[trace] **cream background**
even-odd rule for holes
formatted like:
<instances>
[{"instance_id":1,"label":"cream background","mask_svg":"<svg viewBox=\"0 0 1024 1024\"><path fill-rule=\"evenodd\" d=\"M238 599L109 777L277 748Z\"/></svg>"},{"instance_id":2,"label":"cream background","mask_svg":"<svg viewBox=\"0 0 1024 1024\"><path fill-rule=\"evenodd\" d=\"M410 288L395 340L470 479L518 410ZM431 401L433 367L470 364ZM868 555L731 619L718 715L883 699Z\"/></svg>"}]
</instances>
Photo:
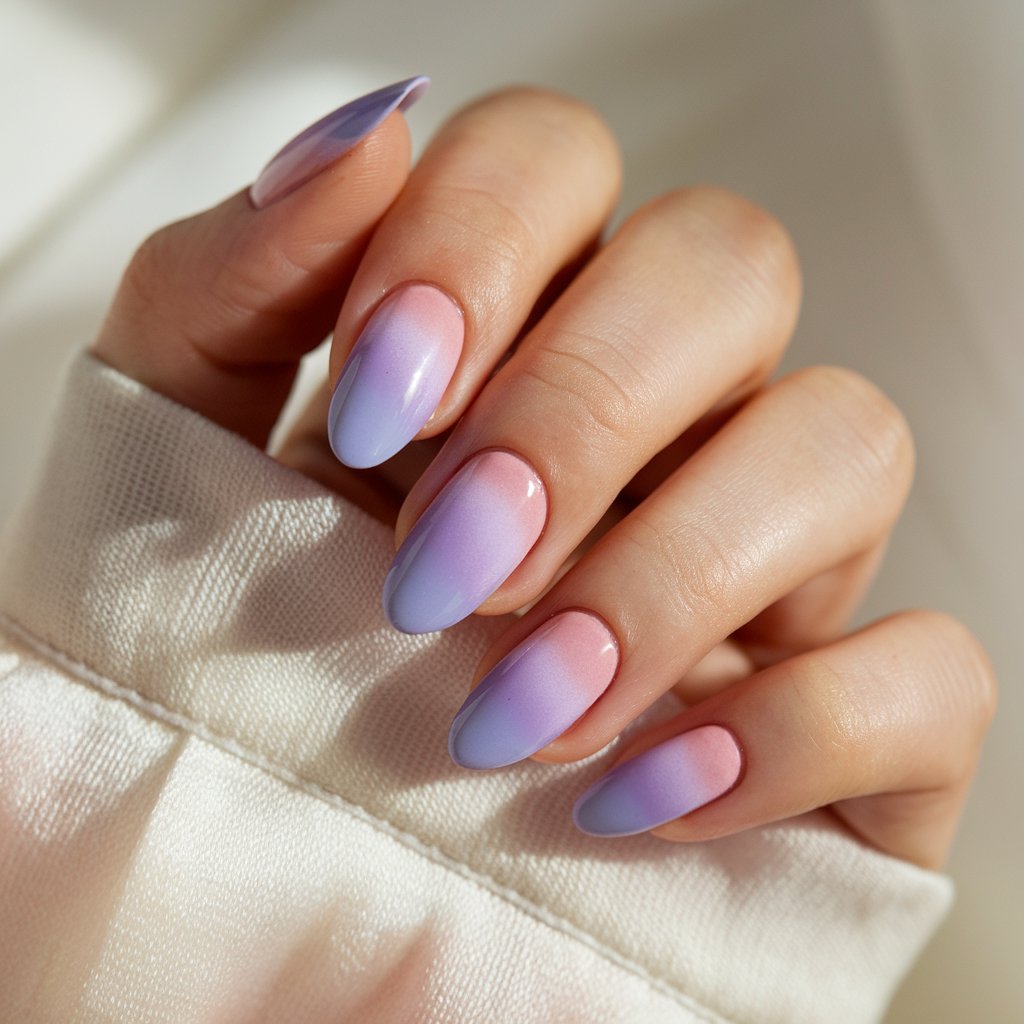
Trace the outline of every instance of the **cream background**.
<instances>
[{"instance_id":1,"label":"cream background","mask_svg":"<svg viewBox=\"0 0 1024 1024\"><path fill-rule=\"evenodd\" d=\"M52 411L57 368L94 333L122 264L145 231L233 192L295 130L333 106L381 83L421 71L434 75L435 87L410 120L420 141L454 105L478 91L516 80L551 84L586 98L612 122L627 155L626 208L680 181L714 180L737 188L776 212L796 236L806 275L806 306L788 366L832 360L854 366L876 379L905 409L919 441L919 473L911 503L865 617L906 605L932 604L960 615L987 642L1003 681L1003 705L951 868L960 890L957 907L896 1002L891 1021L1013 1020L1024 1014L1024 992L1008 966L1019 959L1020 872L1024 827L1015 784L1024 766L1015 733L1021 713L1018 572L1024 492L1020 474L1024 237L1024 133L1024 62L1018 54L1024 10L1011 3L721 3L521 2L513 5L368 3L181 2L173 6L109 0L8 0L0 10L0 121L4 137L0 190L0 513L5 516L25 482Z\"/></svg>"}]
</instances>

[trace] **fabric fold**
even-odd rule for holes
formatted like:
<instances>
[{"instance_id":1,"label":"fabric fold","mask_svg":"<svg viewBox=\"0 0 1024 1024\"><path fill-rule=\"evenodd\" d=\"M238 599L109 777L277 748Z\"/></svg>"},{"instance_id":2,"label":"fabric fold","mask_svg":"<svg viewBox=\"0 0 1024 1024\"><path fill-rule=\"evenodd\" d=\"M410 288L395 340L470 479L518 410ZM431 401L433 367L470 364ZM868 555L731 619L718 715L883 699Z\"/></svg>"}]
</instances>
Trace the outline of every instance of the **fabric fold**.
<instances>
[{"instance_id":1,"label":"fabric fold","mask_svg":"<svg viewBox=\"0 0 1024 1024\"><path fill-rule=\"evenodd\" d=\"M524 764L481 774L455 767L446 752L448 726L467 693L475 663L504 621L473 618L443 633L409 637L388 626L379 595L392 553L390 532L348 503L242 440L82 352L70 364L47 458L0 539L0 733L0 952L31 933L36 952L0 983L0 1017L15 1019L174 1021L273 1020L562 1021L867 1021L879 1018L895 986L950 905L950 880L865 848L848 837L826 813L708 843L682 847L645 836L605 841L578 833L569 816L574 797L603 772L617 744L575 766ZM33 893L55 892L71 874L84 889L65 915ZM674 711L667 697L643 721Z\"/></svg>"}]
</instances>

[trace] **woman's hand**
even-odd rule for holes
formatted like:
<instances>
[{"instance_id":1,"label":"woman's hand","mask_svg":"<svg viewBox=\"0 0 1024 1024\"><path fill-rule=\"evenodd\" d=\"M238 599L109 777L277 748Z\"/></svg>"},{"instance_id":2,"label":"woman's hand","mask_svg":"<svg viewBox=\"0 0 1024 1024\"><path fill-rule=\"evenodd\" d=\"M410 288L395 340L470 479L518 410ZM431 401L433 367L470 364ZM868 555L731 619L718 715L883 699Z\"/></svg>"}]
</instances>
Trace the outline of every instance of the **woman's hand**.
<instances>
[{"instance_id":1,"label":"woman's hand","mask_svg":"<svg viewBox=\"0 0 1024 1024\"><path fill-rule=\"evenodd\" d=\"M937 612L905 612L845 635L911 485L913 448L906 421L878 388L849 370L817 366L772 379L796 320L801 282L791 242L772 216L719 188L688 188L648 202L599 244L620 185L619 155L605 125L583 104L548 92L518 88L487 97L455 114L410 173L406 124L395 110L421 87L415 80L366 99L300 137L252 186L213 209L154 233L134 255L94 351L98 358L263 446L292 386L299 359L334 329L330 376L278 456L396 525L399 550L385 587L385 608L396 627L413 632L445 628L471 613L493 614L525 608L482 660L475 687L454 721L449 750L467 768L498 767L527 757L564 762L594 754L669 689L683 697L687 710L632 740L615 769L584 793L574 813L581 829L606 836L646 831L683 842L711 838L827 806L863 841L921 865L939 866L945 857L995 704L994 679L985 653L964 626Z\"/></svg>"}]
</instances>

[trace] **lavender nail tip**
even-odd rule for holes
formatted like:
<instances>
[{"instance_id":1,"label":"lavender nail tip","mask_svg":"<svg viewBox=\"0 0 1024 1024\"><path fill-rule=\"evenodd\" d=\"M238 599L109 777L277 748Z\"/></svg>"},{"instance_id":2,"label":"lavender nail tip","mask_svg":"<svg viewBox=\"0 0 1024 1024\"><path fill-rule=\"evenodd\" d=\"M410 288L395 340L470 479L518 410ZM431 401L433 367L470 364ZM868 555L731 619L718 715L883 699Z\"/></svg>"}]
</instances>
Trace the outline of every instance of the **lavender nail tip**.
<instances>
[{"instance_id":1,"label":"lavender nail tip","mask_svg":"<svg viewBox=\"0 0 1024 1024\"><path fill-rule=\"evenodd\" d=\"M383 602L388 619L395 628L408 633L422 633L445 629L468 616L509 577L540 536L546 517L546 499L540 479L526 462L510 452L496 450L481 452L462 467L426 509L398 551L385 580Z\"/></svg>"},{"instance_id":2,"label":"lavender nail tip","mask_svg":"<svg viewBox=\"0 0 1024 1024\"><path fill-rule=\"evenodd\" d=\"M498 768L518 762L541 750L573 725L594 703L608 687L616 672L619 658L617 641L605 623L591 612L573 609L556 614L525 638L484 677L455 716L449 736L449 753L457 765L477 769Z\"/></svg>"},{"instance_id":3,"label":"lavender nail tip","mask_svg":"<svg viewBox=\"0 0 1024 1024\"><path fill-rule=\"evenodd\" d=\"M612 772L586 790L577 801L573 809L574 824L582 831L593 836L610 837L628 835L643 831L649 826L637 825L635 821L628 821L630 806L615 785L615 772Z\"/></svg>"},{"instance_id":4,"label":"lavender nail tip","mask_svg":"<svg viewBox=\"0 0 1024 1024\"><path fill-rule=\"evenodd\" d=\"M419 432L436 408L455 371L462 349L464 328L461 310L445 293L430 285L408 284L394 291L374 312L355 345L332 396L328 418L328 434L332 450L339 460L354 469L376 466L398 452Z\"/></svg>"},{"instance_id":5,"label":"lavender nail tip","mask_svg":"<svg viewBox=\"0 0 1024 1024\"><path fill-rule=\"evenodd\" d=\"M443 629L465 616L459 614L442 616L439 607L431 610L428 602L419 600L420 594L428 588L420 573L409 573L411 558L400 550L385 579L383 595L383 606L388 621L395 629L408 634L428 633Z\"/></svg>"},{"instance_id":6,"label":"lavender nail tip","mask_svg":"<svg viewBox=\"0 0 1024 1024\"><path fill-rule=\"evenodd\" d=\"M263 169L250 189L250 198L258 209L284 197L315 176L361 141L395 110L405 110L418 100L430 85L430 79L425 76L416 76L385 87L363 96L331 112L301 132L273 156Z\"/></svg>"},{"instance_id":7,"label":"lavender nail tip","mask_svg":"<svg viewBox=\"0 0 1024 1024\"><path fill-rule=\"evenodd\" d=\"M476 770L496 769L519 762L549 743L564 730L547 728L516 715L515 696L493 673L479 684L454 718L449 735L448 748L451 759L460 767Z\"/></svg>"},{"instance_id":8,"label":"lavender nail tip","mask_svg":"<svg viewBox=\"0 0 1024 1024\"><path fill-rule=\"evenodd\" d=\"M379 408L368 388L361 385L364 363L370 354L364 351L353 351L332 397L328 417L328 439L333 452L340 462L352 468L361 469L373 467L385 461L402 448L416 431L408 436L396 428L397 424Z\"/></svg>"},{"instance_id":9,"label":"lavender nail tip","mask_svg":"<svg viewBox=\"0 0 1024 1024\"><path fill-rule=\"evenodd\" d=\"M522 752L509 744L507 737L500 728L494 729L493 715L489 714L483 682L470 696L453 720L448 741L449 754L453 762L463 768L478 770L484 770L504 767L517 761L528 755L530 751Z\"/></svg>"},{"instance_id":10,"label":"lavender nail tip","mask_svg":"<svg viewBox=\"0 0 1024 1024\"><path fill-rule=\"evenodd\" d=\"M648 799L649 781L646 777L651 767L641 755L614 769L587 789L577 801L573 809L573 821L581 831L599 837L616 837L640 834L681 815L687 809L681 805L677 808L671 805L672 795L655 794L655 799ZM657 796L663 797L659 803Z\"/></svg>"},{"instance_id":11,"label":"lavender nail tip","mask_svg":"<svg viewBox=\"0 0 1024 1024\"><path fill-rule=\"evenodd\" d=\"M721 726L712 724L699 727L671 738L618 765L584 792L573 807L573 819L579 829L594 836L626 836L646 831L694 811L727 792L736 784L742 769L742 754L733 733Z\"/></svg>"}]
</instances>

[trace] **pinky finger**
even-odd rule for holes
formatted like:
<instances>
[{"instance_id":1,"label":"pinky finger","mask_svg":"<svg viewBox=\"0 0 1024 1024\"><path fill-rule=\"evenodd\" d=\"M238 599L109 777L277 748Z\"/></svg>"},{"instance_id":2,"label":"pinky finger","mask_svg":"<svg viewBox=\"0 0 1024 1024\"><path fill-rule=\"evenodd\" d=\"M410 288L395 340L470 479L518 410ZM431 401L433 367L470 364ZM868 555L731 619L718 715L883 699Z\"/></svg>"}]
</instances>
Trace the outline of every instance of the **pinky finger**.
<instances>
[{"instance_id":1,"label":"pinky finger","mask_svg":"<svg viewBox=\"0 0 1024 1024\"><path fill-rule=\"evenodd\" d=\"M955 620L934 612L909 612L891 616L830 646L781 662L732 686L635 739L616 766L581 795L573 812L582 831L601 836L626 835L656 829L659 836L676 841L696 841L722 836L829 806L864 842L926 867L939 867L945 858L995 705L995 683L990 663L976 639Z\"/></svg>"}]
</instances>

